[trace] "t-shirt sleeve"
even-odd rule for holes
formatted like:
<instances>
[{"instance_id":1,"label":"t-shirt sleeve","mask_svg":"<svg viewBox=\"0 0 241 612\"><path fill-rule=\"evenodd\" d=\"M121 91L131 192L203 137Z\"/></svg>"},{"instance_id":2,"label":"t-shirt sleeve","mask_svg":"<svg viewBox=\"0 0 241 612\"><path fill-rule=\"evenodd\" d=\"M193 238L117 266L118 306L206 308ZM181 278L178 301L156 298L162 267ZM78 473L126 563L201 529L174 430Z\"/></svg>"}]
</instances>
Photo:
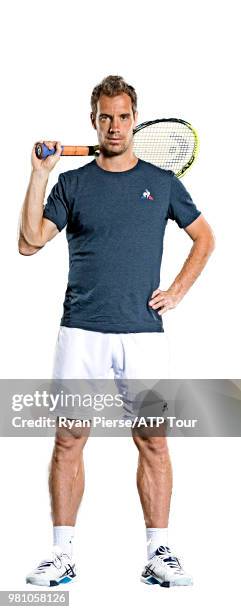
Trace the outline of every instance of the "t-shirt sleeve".
<instances>
[{"instance_id":1,"label":"t-shirt sleeve","mask_svg":"<svg viewBox=\"0 0 241 612\"><path fill-rule=\"evenodd\" d=\"M69 208L69 204L66 189L66 180L63 172L58 178L58 181L53 187L48 197L43 213L43 217L48 219L55 223L60 232L66 225L68 221Z\"/></svg>"},{"instance_id":2,"label":"t-shirt sleeve","mask_svg":"<svg viewBox=\"0 0 241 612\"><path fill-rule=\"evenodd\" d=\"M202 213L197 208L188 192L181 181L173 174L171 184L170 199L168 211L168 218L175 221L180 228L184 228L193 222Z\"/></svg>"}]
</instances>

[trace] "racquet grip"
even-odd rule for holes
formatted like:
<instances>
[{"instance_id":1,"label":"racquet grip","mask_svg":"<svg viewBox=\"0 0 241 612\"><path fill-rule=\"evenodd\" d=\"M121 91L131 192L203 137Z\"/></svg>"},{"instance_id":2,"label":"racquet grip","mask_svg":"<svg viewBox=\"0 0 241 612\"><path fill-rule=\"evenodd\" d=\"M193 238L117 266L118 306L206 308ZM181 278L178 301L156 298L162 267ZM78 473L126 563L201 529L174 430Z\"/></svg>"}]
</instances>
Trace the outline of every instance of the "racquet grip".
<instances>
[{"instance_id":1,"label":"racquet grip","mask_svg":"<svg viewBox=\"0 0 241 612\"><path fill-rule=\"evenodd\" d=\"M62 150L61 156L91 156L95 155L95 153L98 147L96 146L71 146L61 146ZM36 143L35 148L35 152L38 159L46 159L50 155L57 153L55 148L50 149L43 143Z\"/></svg>"}]
</instances>

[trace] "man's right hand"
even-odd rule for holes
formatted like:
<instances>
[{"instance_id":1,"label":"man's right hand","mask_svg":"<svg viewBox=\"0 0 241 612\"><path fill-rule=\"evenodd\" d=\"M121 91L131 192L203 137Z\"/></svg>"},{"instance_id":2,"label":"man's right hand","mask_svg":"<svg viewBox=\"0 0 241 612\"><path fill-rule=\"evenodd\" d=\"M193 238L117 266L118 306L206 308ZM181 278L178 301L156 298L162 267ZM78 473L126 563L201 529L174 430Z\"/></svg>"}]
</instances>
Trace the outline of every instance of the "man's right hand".
<instances>
[{"instance_id":1,"label":"man's right hand","mask_svg":"<svg viewBox=\"0 0 241 612\"><path fill-rule=\"evenodd\" d=\"M34 144L31 157L32 165L32 170L29 185L26 194L20 218L19 247L19 252L24 255L32 255L45 245L46 242L52 239L59 231L55 223L43 217L43 208L46 186L47 186L49 174L59 160L62 150L60 141L40 141L50 148L56 147L56 153L42 160L37 157L35 151L35 147L37 143Z\"/></svg>"},{"instance_id":2,"label":"man's right hand","mask_svg":"<svg viewBox=\"0 0 241 612\"><path fill-rule=\"evenodd\" d=\"M49 173L54 167L59 160L62 151L61 146L61 141L43 141L37 141L43 143L50 149L56 147L56 154L50 155L46 158L41 160L36 155L35 151L35 147L37 143L34 144L32 151L31 159L33 171L39 171L43 170L44 172Z\"/></svg>"}]
</instances>

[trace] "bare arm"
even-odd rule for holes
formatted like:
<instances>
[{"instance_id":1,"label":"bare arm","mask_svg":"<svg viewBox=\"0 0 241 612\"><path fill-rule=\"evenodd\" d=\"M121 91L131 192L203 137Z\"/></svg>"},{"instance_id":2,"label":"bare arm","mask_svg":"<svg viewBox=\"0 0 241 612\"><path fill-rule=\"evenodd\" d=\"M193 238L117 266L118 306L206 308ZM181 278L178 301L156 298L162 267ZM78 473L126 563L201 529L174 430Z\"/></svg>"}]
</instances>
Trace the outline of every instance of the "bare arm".
<instances>
[{"instance_id":1,"label":"bare arm","mask_svg":"<svg viewBox=\"0 0 241 612\"><path fill-rule=\"evenodd\" d=\"M32 255L36 253L43 248L44 244L53 238L59 231L55 224L51 221L47 219L43 218L42 233L45 238L45 243L41 246L34 246L28 243L25 238L20 227L19 231L18 240L18 249L20 254L28 256L28 255Z\"/></svg>"},{"instance_id":2,"label":"bare arm","mask_svg":"<svg viewBox=\"0 0 241 612\"><path fill-rule=\"evenodd\" d=\"M45 245L47 241L51 240L59 231L55 224L51 221L43 217L44 205L44 201L46 189L50 172L60 158L61 150L61 143L45 141L45 144L50 147L56 146L56 154L48 157L44 160L40 160L36 157L35 150L35 144L32 150L32 170L29 183L20 217L18 243L19 252L24 255L31 255L35 253Z\"/></svg>"},{"instance_id":3,"label":"bare arm","mask_svg":"<svg viewBox=\"0 0 241 612\"><path fill-rule=\"evenodd\" d=\"M151 306L155 309L162 308L157 312L161 315L168 310L176 306L184 296L200 274L207 262L211 254L215 247L215 241L213 233L210 226L201 214L195 221L185 228L185 230L194 242L188 257L179 273L167 291L162 291L158 289L153 292L149 304Z\"/></svg>"}]
</instances>

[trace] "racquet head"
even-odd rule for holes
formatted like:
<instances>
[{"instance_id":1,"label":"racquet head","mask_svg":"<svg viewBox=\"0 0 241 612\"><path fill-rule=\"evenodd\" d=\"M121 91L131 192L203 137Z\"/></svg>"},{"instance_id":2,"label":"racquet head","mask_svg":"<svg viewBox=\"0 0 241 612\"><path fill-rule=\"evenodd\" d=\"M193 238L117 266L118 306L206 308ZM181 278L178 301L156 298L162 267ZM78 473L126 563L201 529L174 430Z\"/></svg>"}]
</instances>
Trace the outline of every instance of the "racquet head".
<instances>
[{"instance_id":1,"label":"racquet head","mask_svg":"<svg viewBox=\"0 0 241 612\"><path fill-rule=\"evenodd\" d=\"M137 157L160 167L166 170L171 170L179 177L184 175L196 158L198 149L198 136L191 124L181 119L172 118L168 119L159 119L145 122L136 127L133 132L134 136L134 151Z\"/></svg>"}]
</instances>

